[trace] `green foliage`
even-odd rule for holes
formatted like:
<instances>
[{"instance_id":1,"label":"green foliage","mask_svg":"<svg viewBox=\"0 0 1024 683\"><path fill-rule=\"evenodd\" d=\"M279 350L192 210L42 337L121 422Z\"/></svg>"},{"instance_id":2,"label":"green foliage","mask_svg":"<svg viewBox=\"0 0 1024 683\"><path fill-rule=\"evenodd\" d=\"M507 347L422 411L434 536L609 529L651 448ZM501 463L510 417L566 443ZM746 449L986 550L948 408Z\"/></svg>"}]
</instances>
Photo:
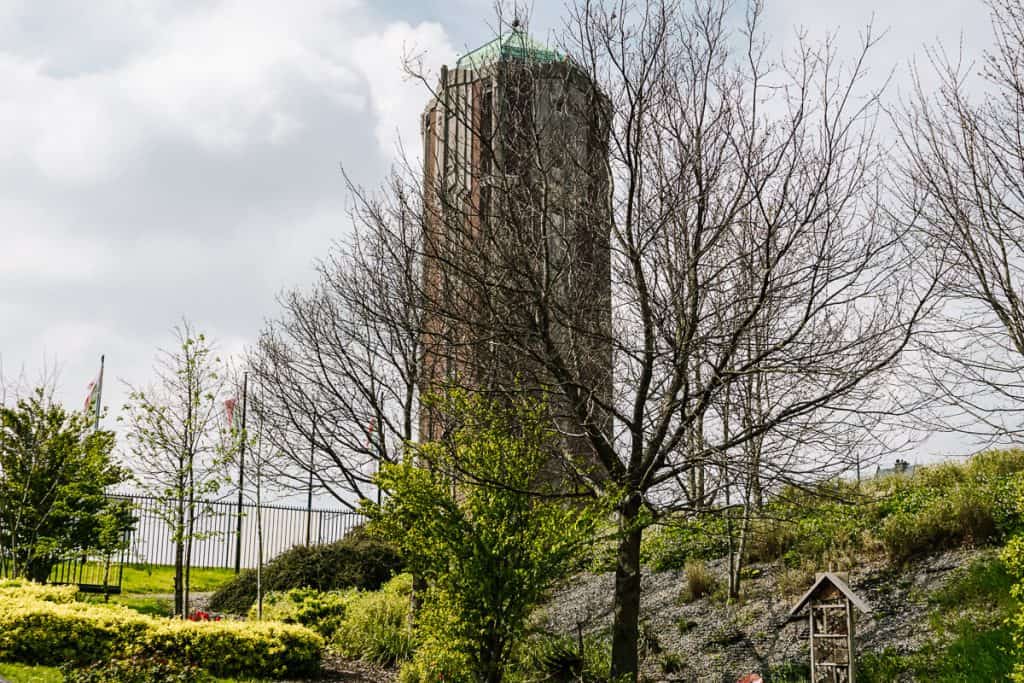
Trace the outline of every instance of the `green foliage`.
<instances>
[{"instance_id":1,"label":"green foliage","mask_svg":"<svg viewBox=\"0 0 1024 683\"><path fill-rule=\"evenodd\" d=\"M775 683L804 683L809 682L810 672L809 664L805 661L789 661L770 667L765 673L765 680Z\"/></svg>"},{"instance_id":2,"label":"green foliage","mask_svg":"<svg viewBox=\"0 0 1024 683\"><path fill-rule=\"evenodd\" d=\"M1001 627L990 629L980 628L970 619L958 619L951 625L948 637L936 638L928 642L917 652L901 653L891 648L862 655L859 664L858 679L867 683L887 683L909 676L914 680L946 682L973 681L1005 681L1013 670L1013 659L1007 655L1013 643L1009 628Z\"/></svg>"},{"instance_id":3,"label":"green foliage","mask_svg":"<svg viewBox=\"0 0 1024 683\"><path fill-rule=\"evenodd\" d=\"M642 561L656 571L663 571L683 568L688 560L709 560L724 556L728 551L726 529L726 520L721 515L699 515L667 523L662 526L653 528L645 534L642 549Z\"/></svg>"},{"instance_id":4,"label":"green foliage","mask_svg":"<svg viewBox=\"0 0 1024 683\"><path fill-rule=\"evenodd\" d=\"M3 551L0 562L8 563L10 574L46 581L54 562L69 553L90 551L113 552L122 541L124 533L132 524L131 512L122 504L111 502L105 495L106 488L124 481L129 474L110 460L115 438L112 432L94 429L93 416L80 413L69 413L61 405L50 402L42 389L37 389L30 397L19 400L15 406L0 406L0 547Z\"/></svg>"},{"instance_id":5,"label":"green foliage","mask_svg":"<svg viewBox=\"0 0 1024 683\"><path fill-rule=\"evenodd\" d=\"M936 549L963 546L979 546L999 540L1000 536L990 491L974 487L973 482L957 484L941 492L934 490L934 497L915 511L898 511L885 517L880 530L880 536L889 557L900 562Z\"/></svg>"},{"instance_id":6,"label":"green foliage","mask_svg":"<svg viewBox=\"0 0 1024 683\"><path fill-rule=\"evenodd\" d=\"M263 619L299 624L312 628L326 639L330 639L341 624L346 614L348 605L361 595L355 590L335 591L323 592L307 588L280 592L272 592L265 596L263 608ZM254 604L248 615L249 620L257 619L257 608Z\"/></svg>"},{"instance_id":7,"label":"green foliage","mask_svg":"<svg viewBox=\"0 0 1024 683\"><path fill-rule=\"evenodd\" d=\"M611 645L608 637L595 634L584 636L581 649L578 639L544 633L536 633L527 638L516 651L517 660L509 678L516 683L538 683L542 681L554 683L606 683L611 665Z\"/></svg>"},{"instance_id":8,"label":"green foliage","mask_svg":"<svg viewBox=\"0 0 1024 683\"><path fill-rule=\"evenodd\" d=\"M1002 551L1000 558L1005 564L1010 575L1017 581L1011 589L1012 597L1020 603L1024 603L1024 534L1019 534L1010 540ZM1013 681L1024 682L1024 605L1018 604L1012 615L1007 621L1007 626L1010 631L1012 641L1011 652L1014 665L1011 677ZM1013 498L1015 508L1019 511L1024 512L1024 483L1020 483L1015 490Z\"/></svg>"},{"instance_id":9,"label":"green foliage","mask_svg":"<svg viewBox=\"0 0 1024 683\"><path fill-rule=\"evenodd\" d=\"M262 578L264 591L285 591L298 588L310 588L320 591L330 591L348 588L375 590L402 568L402 561L395 546L359 527L335 543L315 546L297 546L281 554L264 566ZM256 571L247 569L229 582L219 587L211 598L210 607L218 611L244 615L256 601Z\"/></svg>"},{"instance_id":10,"label":"green foliage","mask_svg":"<svg viewBox=\"0 0 1024 683\"><path fill-rule=\"evenodd\" d=\"M193 622L149 617L119 605L51 602L34 597L30 590L23 595L0 601L0 659L33 664L61 665L65 664L86 665L118 656L151 655L201 667L216 675L239 675L272 677L309 675L317 671L323 641L318 635L300 626L268 623L218 622Z\"/></svg>"},{"instance_id":11,"label":"green foliage","mask_svg":"<svg viewBox=\"0 0 1024 683\"><path fill-rule=\"evenodd\" d=\"M362 659L380 664L389 664L408 659L412 654L414 646L414 635L410 620L412 581L410 575L398 575L377 591L358 592L347 597L344 609L344 617L337 626L331 643L333 648L345 656Z\"/></svg>"},{"instance_id":12,"label":"green foliage","mask_svg":"<svg viewBox=\"0 0 1024 683\"><path fill-rule=\"evenodd\" d=\"M1014 578L1005 562L997 555L985 555L974 560L966 567L961 569L941 588L929 596L929 602L943 609L961 609L967 607L980 607L1002 613L1016 605L1011 594Z\"/></svg>"},{"instance_id":13,"label":"green foliage","mask_svg":"<svg viewBox=\"0 0 1024 683\"><path fill-rule=\"evenodd\" d=\"M859 488L854 482L830 482L810 490L787 488L778 493L752 521L745 560L749 562L784 560L789 567L801 567L809 563L817 565L850 566L863 554L883 553L892 561L903 562L926 552L962 546L980 546L1002 543L1020 528L1024 513L1014 502L1024 474L1024 450L1013 449L980 453L961 465L951 463L919 468L911 476L893 476L864 482ZM663 530L645 543L645 559L655 570L678 569L689 559L706 559L727 554L725 522L721 515L708 515L668 521Z\"/></svg>"},{"instance_id":14,"label":"green foliage","mask_svg":"<svg viewBox=\"0 0 1024 683\"><path fill-rule=\"evenodd\" d=\"M126 659L115 659L96 663L83 667L66 665L61 668L64 678L64 683L213 683L214 679L204 670L194 665L184 664L172 660L154 657L134 657Z\"/></svg>"},{"instance_id":15,"label":"green foliage","mask_svg":"<svg viewBox=\"0 0 1024 683\"><path fill-rule=\"evenodd\" d=\"M430 584L420 625L427 653L431 642L444 640L448 649L465 658L468 674L479 680L501 680L516 641L522 637L528 613L565 574L593 534L596 515L581 503L565 503L539 494L554 494L559 483L552 482L547 468L561 441L544 418L544 407L524 398L505 406L457 391L435 401L435 407L451 424L447 441L419 445L414 458L383 468L379 479L388 496L385 506L371 513L387 536L400 544L411 569Z\"/></svg>"},{"instance_id":16,"label":"green foliage","mask_svg":"<svg viewBox=\"0 0 1024 683\"><path fill-rule=\"evenodd\" d=\"M890 683L898 679L904 674L910 670L912 662L910 657L900 653L892 648L886 648L879 652L870 652L862 654L858 662L857 678L865 683Z\"/></svg>"},{"instance_id":17,"label":"green foliage","mask_svg":"<svg viewBox=\"0 0 1024 683\"><path fill-rule=\"evenodd\" d=\"M1005 620L1017 609L1017 602L1010 594L1011 576L1005 563L992 553L975 559L971 564L957 571L943 587L927 597L934 609L930 618L931 632L924 645L914 652L906 653L890 648L866 654L861 659L859 679L870 682L887 682L906 676L915 680L948 681L982 680L987 681L1005 680L1012 670L1014 660L1006 655L1012 650L1012 633Z\"/></svg>"}]
</instances>

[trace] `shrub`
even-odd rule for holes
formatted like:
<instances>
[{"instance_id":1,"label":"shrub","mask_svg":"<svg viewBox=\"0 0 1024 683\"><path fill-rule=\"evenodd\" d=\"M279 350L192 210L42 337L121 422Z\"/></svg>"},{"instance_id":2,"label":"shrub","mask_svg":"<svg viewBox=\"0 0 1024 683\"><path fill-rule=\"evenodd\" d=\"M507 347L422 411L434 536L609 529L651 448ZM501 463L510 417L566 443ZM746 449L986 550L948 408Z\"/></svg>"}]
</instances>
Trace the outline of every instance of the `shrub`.
<instances>
[{"instance_id":1,"label":"shrub","mask_svg":"<svg viewBox=\"0 0 1024 683\"><path fill-rule=\"evenodd\" d=\"M77 587L68 585L41 584L26 580L9 579L11 580L0 580L0 600L7 600L19 598L28 598L56 603L71 603L75 601L77 593Z\"/></svg>"},{"instance_id":2,"label":"shrub","mask_svg":"<svg viewBox=\"0 0 1024 683\"><path fill-rule=\"evenodd\" d=\"M880 530L881 539L890 558L899 562L903 562L915 556L936 550L964 545L981 545L999 539L998 525L994 516L991 502L984 489L977 489L969 484L958 484L953 488L945 490L941 495L936 495L915 511L898 511L885 518Z\"/></svg>"},{"instance_id":3,"label":"shrub","mask_svg":"<svg viewBox=\"0 0 1024 683\"><path fill-rule=\"evenodd\" d=\"M336 650L345 656L362 659L381 664L391 664L411 657L414 644L412 627L409 621L412 584L411 576L405 574L396 577L383 586L380 591L359 593L350 597L345 608L345 615L335 632L332 644Z\"/></svg>"},{"instance_id":4,"label":"shrub","mask_svg":"<svg viewBox=\"0 0 1024 683\"><path fill-rule=\"evenodd\" d=\"M468 672L478 680L500 680L518 640L523 636L530 611L543 601L556 581L566 576L579 554L589 546L598 516L608 513L595 503L557 501L558 486L549 474L552 454L562 447L561 436L552 429L544 405L524 395L511 402L495 401L457 390L433 400L439 415L451 425L444 440L417 445L416 457L383 468L377 480L388 495L384 505L371 511L381 530L400 544L413 572L427 580L432 588L424 595L424 604L456 618L443 620L444 630L439 632L426 621L419 625L428 638L445 639L470 662ZM432 465L424 468L414 460ZM445 473L459 473L454 479Z\"/></svg>"},{"instance_id":5,"label":"shrub","mask_svg":"<svg viewBox=\"0 0 1024 683\"><path fill-rule=\"evenodd\" d=\"M664 656L661 663L661 669L664 674L678 674L683 672L686 668L686 660L683 655L675 653L669 653Z\"/></svg>"},{"instance_id":6,"label":"shrub","mask_svg":"<svg viewBox=\"0 0 1024 683\"><path fill-rule=\"evenodd\" d=\"M355 590L321 592L311 589L294 589L283 593L273 592L264 597L263 619L302 625L311 628L327 639L331 637L343 621L347 606L359 593ZM249 611L248 618L251 622L257 619L257 609L255 605Z\"/></svg>"},{"instance_id":7,"label":"shrub","mask_svg":"<svg viewBox=\"0 0 1024 683\"><path fill-rule=\"evenodd\" d=\"M126 608L78 603L62 604L22 597L6 599L0 603L0 659L31 664L59 665L68 662L85 664L111 657L130 643L144 640L148 626L146 618Z\"/></svg>"},{"instance_id":8,"label":"shrub","mask_svg":"<svg viewBox=\"0 0 1024 683\"><path fill-rule=\"evenodd\" d=\"M809 680L810 676L810 671L809 664L804 661L788 661L769 667L765 674L765 680L775 683L803 683Z\"/></svg>"},{"instance_id":9,"label":"shrub","mask_svg":"<svg viewBox=\"0 0 1024 683\"><path fill-rule=\"evenodd\" d=\"M1013 584L1013 577L1003 560L993 554L976 558L968 565L959 569L944 586L929 596L929 603L947 609L956 609L972 606L994 608L1001 611L1012 606L1011 592Z\"/></svg>"},{"instance_id":10,"label":"shrub","mask_svg":"<svg viewBox=\"0 0 1024 683\"><path fill-rule=\"evenodd\" d=\"M329 591L350 588L375 590L402 568L402 563L394 546L369 533L362 527L358 527L336 543L316 546L297 546L279 555L263 568L263 587L265 591L285 591L297 588L310 588L320 591ZM222 586L211 596L210 607L217 611L244 615L256 600L256 571L247 570Z\"/></svg>"},{"instance_id":11,"label":"shrub","mask_svg":"<svg viewBox=\"0 0 1024 683\"><path fill-rule=\"evenodd\" d=\"M317 634L300 626L268 623L218 622L191 622L149 617L122 606L84 603L55 603L24 596L0 601L0 660L49 665L85 664L112 659L116 655L136 655L144 653L202 667L219 676L242 675L268 677L311 674L317 670L323 641Z\"/></svg>"},{"instance_id":12,"label":"shrub","mask_svg":"<svg viewBox=\"0 0 1024 683\"><path fill-rule=\"evenodd\" d=\"M161 619L136 649L199 665L220 677L245 676L272 678L285 676L298 677L312 675L318 671L320 654L324 642L320 636L301 626L271 623L221 622L192 622Z\"/></svg>"},{"instance_id":13,"label":"shrub","mask_svg":"<svg viewBox=\"0 0 1024 683\"><path fill-rule=\"evenodd\" d=\"M809 561L805 561L795 567L785 566L781 567L777 576L777 589L782 598L793 598L801 595L812 586L815 578L815 564Z\"/></svg>"},{"instance_id":14,"label":"shrub","mask_svg":"<svg viewBox=\"0 0 1024 683\"><path fill-rule=\"evenodd\" d=\"M681 597L684 603L693 602L713 593L718 586L718 580L704 562L696 561L686 562L685 569L685 585Z\"/></svg>"},{"instance_id":15,"label":"shrub","mask_svg":"<svg viewBox=\"0 0 1024 683\"><path fill-rule=\"evenodd\" d=\"M213 678L204 670L193 665L179 663L173 660L154 657L135 657L126 659L116 659L95 663L83 668L65 665L60 668L65 683L213 683Z\"/></svg>"},{"instance_id":16,"label":"shrub","mask_svg":"<svg viewBox=\"0 0 1024 683\"><path fill-rule=\"evenodd\" d=\"M728 551L725 519L719 515L705 514L679 520L671 520L660 527L656 527L644 536L642 551L642 560L655 571L682 569L688 560L709 560L724 556Z\"/></svg>"},{"instance_id":17,"label":"shrub","mask_svg":"<svg viewBox=\"0 0 1024 683\"><path fill-rule=\"evenodd\" d=\"M579 639L547 633L535 633L523 641L517 651L514 671L506 679L515 683L527 683L535 681L549 681L553 683L605 683L608 679L611 663L610 639L594 633L584 637L581 652Z\"/></svg>"},{"instance_id":18,"label":"shrub","mask_svg":"<svg viewBox=\"0 0 1024 683\"><path fill-rule=\"evenodd\" d=\"M747 543L747 555L745 560L749 562L766 562L775 560L783 556L798 544L802 540L798 522L778 519L755 519L751 521L749 536Z\"/></svg>"}]
</instances>

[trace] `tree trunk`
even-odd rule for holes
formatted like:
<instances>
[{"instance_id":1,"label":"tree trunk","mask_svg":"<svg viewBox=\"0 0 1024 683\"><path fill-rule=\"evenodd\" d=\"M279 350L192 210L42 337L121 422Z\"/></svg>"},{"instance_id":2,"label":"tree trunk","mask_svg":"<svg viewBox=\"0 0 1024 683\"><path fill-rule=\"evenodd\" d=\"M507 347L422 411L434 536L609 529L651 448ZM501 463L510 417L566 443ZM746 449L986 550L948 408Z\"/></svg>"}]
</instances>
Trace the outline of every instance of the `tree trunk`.
<instances>
[{"instance_id":1,"label":"tree trunk","mask_svg":"<svg viewBox=\"0 0 1024 683\"><path fill-rule=\"evenodd\" d=\"M743 566L743 561L749 536L749 531L751 520L751 511L749 502L743 505L743 516L739 533L738 544L731 549L733 554L730 558L729 595L730 600L738 599L741 585L741 574Z\"/></svg>"},{"instance_id":2,"label":"tree trunk","mask_svg":"<svg viewBox=\"0 0 1024 683\"><path fill-rule=\"evenodd\" d=\"M185 554L184 571L184 597L183 604L186 617L189 613L191 596L190 593L193 544L195 533L195 513L194 492L190 489L189 498L188 523L187 541Z\"/></svg>"},{"instance_id":3,"label":"tree trunk","mask_svg":"<svg viewBox=\"0 0 1024 683\"><path fill-rule=\"evenodd\" d=\"M175 554L175 574L174 578L175 608L175 616L184 617L183 586L184 551L185 526L184 511L184 498L179 496L176 525Z\"/></svg>"},{"instance_id":4,"label":"tree trunk","mask_svg":"<svg viewBox=\"0 0 1024 683\"><path fill-rule=\"evenodd\" d=\"M183 572L184 550L184 538L175 541L175 564L174 587L174 597L175 603L174 612L176 617L183 617Z\"/></svg>"},{"instance_id":5,"label":"tree trunk","mask_svg":"<svg viewBox=\"0 0 1024 683\"><path fill-rule=\"evenodd\" d=\"M642 531L636 524L639 514L641 501L639 495L633 494L621 509L619 519L621 536L618 547L613 604L614 616L612 631L612 650L611 679L615 681L623 680L636 683L638 674L638 649L640 590L640 548Z\"/></svg>"}]
</instances>

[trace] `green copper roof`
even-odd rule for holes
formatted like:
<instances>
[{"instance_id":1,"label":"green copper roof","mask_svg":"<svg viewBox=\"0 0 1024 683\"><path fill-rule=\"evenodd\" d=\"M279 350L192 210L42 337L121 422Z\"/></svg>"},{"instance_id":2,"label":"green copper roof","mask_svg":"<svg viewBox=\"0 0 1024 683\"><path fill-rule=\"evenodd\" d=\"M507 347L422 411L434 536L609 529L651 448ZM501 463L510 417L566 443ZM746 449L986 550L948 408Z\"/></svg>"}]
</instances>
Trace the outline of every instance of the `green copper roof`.
<instances>
[{"instance_id":1,"label":"green copper roof","mask_svg":"<svg viewBox=\"0 0 1024 683\"><path fill-rule=\"evenodd\" d=\"M515 23L511 30L476 49L460 57L456 63L456 68L476 69L489 64L505 59L511 59L543 63L562 61L565 57L560 53L532 39L520 28Z\"/></svg>"}]
</instances>

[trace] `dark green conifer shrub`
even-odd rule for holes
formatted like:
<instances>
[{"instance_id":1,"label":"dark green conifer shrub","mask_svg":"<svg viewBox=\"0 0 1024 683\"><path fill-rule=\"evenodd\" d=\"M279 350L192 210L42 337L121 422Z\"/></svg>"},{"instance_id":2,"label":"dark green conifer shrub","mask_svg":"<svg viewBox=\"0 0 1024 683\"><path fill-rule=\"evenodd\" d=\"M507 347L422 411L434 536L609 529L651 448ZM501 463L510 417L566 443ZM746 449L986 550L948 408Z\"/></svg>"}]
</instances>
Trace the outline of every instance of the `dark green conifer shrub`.
<instances>
[{"instance_id":1,"label":"dark green conifer shrub","mask_svg":"<svg viewBox=\"0 0 1024 683\"><path fill-rule=\"evenodd\" d=\"M297 546L283 553L267 564L263 570L263 587L265 591L285 591L297 588L311 588L322 591L356 588L375 591L403 567L397 548L360 528L354 530L341 540L331 544L316 546ZM210 605L212 610L236 614L245 614L256 600L256 571L246 570L217 590L211 598Z\"/></svg>"}]
</instances>

